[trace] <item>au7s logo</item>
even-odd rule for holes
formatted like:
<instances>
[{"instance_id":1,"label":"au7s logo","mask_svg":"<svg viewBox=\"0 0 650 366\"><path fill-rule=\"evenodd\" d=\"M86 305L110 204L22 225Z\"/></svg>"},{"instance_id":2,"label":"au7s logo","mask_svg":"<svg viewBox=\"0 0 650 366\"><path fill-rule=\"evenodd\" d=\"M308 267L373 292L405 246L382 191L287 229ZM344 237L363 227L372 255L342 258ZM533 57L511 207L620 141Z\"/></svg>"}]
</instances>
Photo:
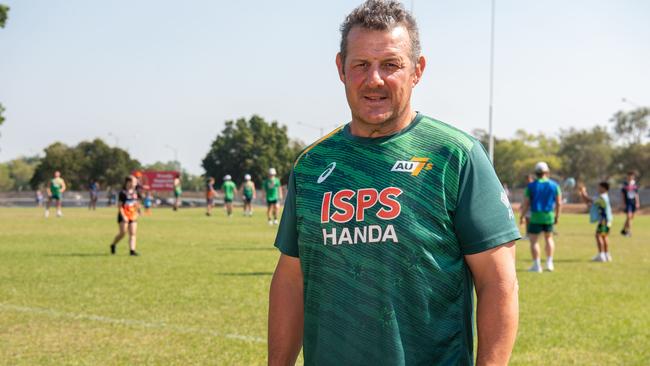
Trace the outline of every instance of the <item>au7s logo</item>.
<instances>
[{"instance_id":1,"label":"au7s logo","mask_svg":"<svg viewBox=\"0 0 650 366\"><path fill-rule=\"evenodd\" d=\"M433 164L429 162L430 158L420 157L414 157L409 161L396 161L394 165L391 170L397 172L409 172L413 176L418 176L422 169L427 170L432 170Z\"/></svg>"}]
</instances>

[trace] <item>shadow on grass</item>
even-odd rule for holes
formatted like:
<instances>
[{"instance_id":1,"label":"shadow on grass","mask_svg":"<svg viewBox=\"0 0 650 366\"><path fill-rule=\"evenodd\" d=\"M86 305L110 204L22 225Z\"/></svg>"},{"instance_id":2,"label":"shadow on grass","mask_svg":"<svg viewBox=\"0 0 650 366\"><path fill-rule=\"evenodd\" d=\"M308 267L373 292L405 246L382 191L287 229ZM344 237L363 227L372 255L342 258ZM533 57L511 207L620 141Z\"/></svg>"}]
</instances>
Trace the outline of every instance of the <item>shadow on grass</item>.
<instances>
[{"instance_id":1,"label":"shadow on grass","mask_svg":"<svg viewBox=\"0 0 650 366\"><path fill-rule=\"evenodd\" d=\"M273 274L273 272L243 272L239 273L228 272L224 273L217 273L218 276L269 276Z\"/></svg>"},{"instance_id":2,"label":"shadow on grass","mask_svg":"<svg viewBox=\"0 0 650 366\"><path fill-rule=\"evenodd\" d=\"M109 256L109 254L107 253L51 253L49 254L44 254L45 257L98 257Z\"/></svg>"}]
</instances>

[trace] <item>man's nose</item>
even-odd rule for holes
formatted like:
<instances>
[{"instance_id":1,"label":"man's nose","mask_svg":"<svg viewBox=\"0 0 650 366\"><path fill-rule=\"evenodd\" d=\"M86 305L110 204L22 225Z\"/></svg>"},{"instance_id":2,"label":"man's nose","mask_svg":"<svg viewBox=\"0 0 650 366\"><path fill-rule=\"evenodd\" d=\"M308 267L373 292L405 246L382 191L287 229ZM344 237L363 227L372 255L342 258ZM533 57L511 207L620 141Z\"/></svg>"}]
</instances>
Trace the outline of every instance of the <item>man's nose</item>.
<instances>
[{"instance_id":1,"label":"man's nose","mask_svg":"<svg viewBox=\"0 0 650 366\"><path fill-rule=\"evenodd\" d=\"M385 83L384 82L379 66L375 66L371 66L368 70L367 81L368 86L373 88L381 86Z\"/></svg>"}]
</instances>

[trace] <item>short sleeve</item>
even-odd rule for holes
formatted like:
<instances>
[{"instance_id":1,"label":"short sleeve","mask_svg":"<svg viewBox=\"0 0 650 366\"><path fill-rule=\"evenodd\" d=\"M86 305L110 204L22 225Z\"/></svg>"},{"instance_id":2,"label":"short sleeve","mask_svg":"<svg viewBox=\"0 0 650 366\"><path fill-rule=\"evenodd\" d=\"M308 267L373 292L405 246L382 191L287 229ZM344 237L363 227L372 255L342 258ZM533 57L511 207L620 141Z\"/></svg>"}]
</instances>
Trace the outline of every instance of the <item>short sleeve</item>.
<instances>
[{"instance_id":1,"label":"short sleeve","mask_svg":"<svg viewBox=\"0 0 650 366\"><path fill-rule=\"evenodd\" d=\"M293 173L289 176L288 187L288 191L279 227L274 244L283 254L294 257L299 257L298 242L296 210L296 199L295 178Z\"/></svg>"},{"instance_id":2,"label":"short sleeve","mask_svg":"<svg viewBox=\"0 0 650 366\"><path fill-rule=\"evenodd\" d=\"M122 204L126 202L127 198L126 194L122 191L119 193L118 200Z\"/></svg>"},{"instance_id":3,"label":"short sleeve","mask_svg":"<svg viewBox=\"0 0 650 366\"><path fill-rule=\"evenodd\" d=\"M454 223L454 229L464 255L475 254L521 238L509 200L481 144L476 142L469 153L468 158L461 171L457 204L453 217Z\"/></svg>"}]
</instances>

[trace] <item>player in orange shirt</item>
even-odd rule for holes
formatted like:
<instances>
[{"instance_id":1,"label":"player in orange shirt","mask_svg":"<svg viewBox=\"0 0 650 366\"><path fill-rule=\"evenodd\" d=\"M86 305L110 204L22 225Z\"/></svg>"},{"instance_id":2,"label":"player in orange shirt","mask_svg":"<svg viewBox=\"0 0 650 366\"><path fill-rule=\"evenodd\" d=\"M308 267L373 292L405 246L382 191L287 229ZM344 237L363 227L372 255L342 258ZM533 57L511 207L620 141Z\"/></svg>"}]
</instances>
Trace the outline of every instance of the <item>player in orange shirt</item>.
<instances>
[{"instance_id":1,"label":"player in orange shirt","mask_svg":"<svg viewBox=\"0 0 650 366\"><path fill-rule=\"evenodd\" d=\"M137 223L139 204L138 199L138 195L136 190L137 180L135 177L130 175L125 178L125 182L122 190L119 194L118 203L118 215L117 219L119 230L112 243L110 246L111 254L115 254L117 244L125 235L128 230L129 240L130 256L136 256L140 255L136 251L136 241Z\"/></svg>"}]
</instances>

